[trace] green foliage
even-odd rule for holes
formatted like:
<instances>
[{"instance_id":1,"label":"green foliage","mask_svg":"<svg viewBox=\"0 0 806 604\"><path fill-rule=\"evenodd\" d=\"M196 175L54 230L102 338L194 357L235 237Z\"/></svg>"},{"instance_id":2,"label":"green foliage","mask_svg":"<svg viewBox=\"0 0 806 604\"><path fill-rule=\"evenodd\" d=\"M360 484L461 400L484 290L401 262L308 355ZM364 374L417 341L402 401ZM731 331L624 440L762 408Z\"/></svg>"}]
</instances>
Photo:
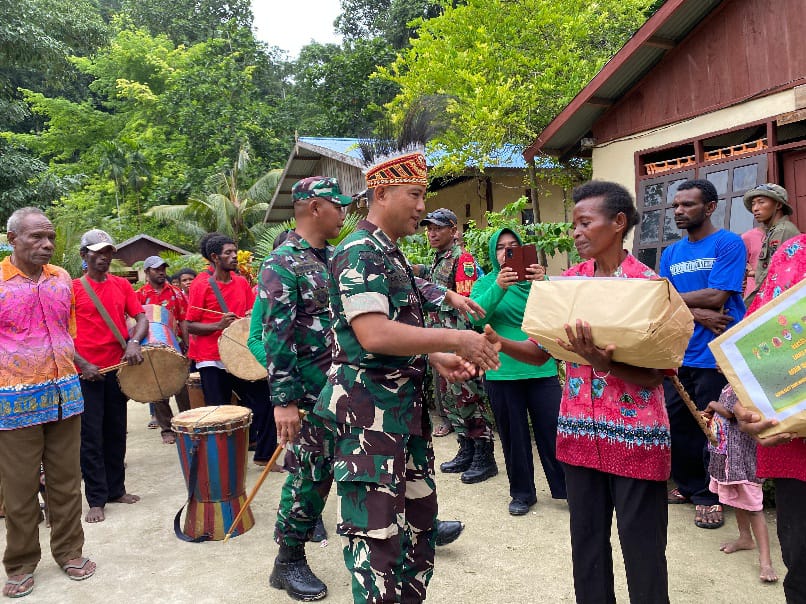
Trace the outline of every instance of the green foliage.
<instances>
[{"instance_id":1,"label":"green foliage","mask_svg":"<svg viewBox=\"0 0 806 604\"><path fill-rule=\"evenodd\" d=\"M533 244L548 256L554 256L558 253L569 253L575 257L576 252L570 232L570 223L543 223L523 225L520 218L524 209L530 208L530 202L525 196L506 206L499 212L486 212L485 216L488 227L479 228L475 221L470 220L469 225L463 236L466 249L470 252L486 272L492 269L489 258L488 243L493 234L500 229L505 228L513 229L521 235L525 244Z\"/></svg>"},{"instance_id":2,"label":"green foliage","mask_svg":"<svg viewBox=\"0 0 806 604\"><path fill-rule=\"evenodd\" d=\"M416 35L417 31L412 23L419 19L431 19L442 13L442 2L438 0L341 0L342 11L335 23L337 29L346 40L356 40L380 37L397 50L408 46L410 38Z\"/></svg>"},{"instance_id":3,"label":"green foliage","mask_svg":"<svg viewBox=\"0 0 806 604\"><path fill-rule=\"evenodd\" d=\"M207 194L202 197L189 199L187 204L179 205L161 205L150 208L145 214L160 221L173 223L176 229L197 239L208 232L216 231L232 237L242 249L246 249L263 229L262 222L273 194L279 183L281 170L272 170L261 177L246 190L243 190L241 180L250 160L248 149L244 147L239 152L236 160L230 169L217 173L211 177Z\"/></svg>"},{"instance_id":4,"label":"green foliage","mask_svg":"<svg viewBox=\"0 0 806 604\"><path fill-rule=\"evenodd\" d=\"M585 0L468 0L466 4L451 6L446 2L442 16L418 22L418 35L389 68L379 68L380 76L400 86L401 92L389 106L399 119L415 99L436 94L449 97L447 111L452 121L451 127L433 142L434 148L445 152L437 173L457 172L469 165L487 166L491 152L507 143L528 145L536 135L577 93L645 20L654 2L647 0L604 0L596 2Z\"/></svg>"},{"instance_id":5,"label":"green foliage","mask_svg":"<svg viewBox=\"0 0 806 604\"><path fill-rule=\"evenodd\" d=\"M200 253L183 255L173 252L166 251L159 254L168 264L168 274L173 274L182 269L186 268L190 268L198 273L206 269L209 263Z\"/></svg>"}]
</instances>

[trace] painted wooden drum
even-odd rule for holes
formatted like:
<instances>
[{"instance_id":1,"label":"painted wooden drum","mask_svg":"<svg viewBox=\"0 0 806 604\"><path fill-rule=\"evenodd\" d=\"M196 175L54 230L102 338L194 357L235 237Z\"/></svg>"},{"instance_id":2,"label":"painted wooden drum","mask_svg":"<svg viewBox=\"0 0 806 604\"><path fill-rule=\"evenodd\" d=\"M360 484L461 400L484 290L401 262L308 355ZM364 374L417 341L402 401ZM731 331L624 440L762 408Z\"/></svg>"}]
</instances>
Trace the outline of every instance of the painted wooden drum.
<instances>
[{"instance_id":1,"label":"painted wooden drum","mask_svg":"<svg viewBox=\"0 0 806 604\"><path fill-rule=\"evenodd\" d=\"M121 389L130 399L144 403L165 400L176 394L185 386L189 369L189 360L182 354L176 334L176 322L170 311L159 305L148 304L143 306L150 327L142 344L142 355L145 361L139 365L127 365L118 370L117 378Z\"/></svg>"},{"instance_id":2,"label":"painted wooden drum","mask_svg":"<svg viewBox=\"0 0 806 604\"><path fill-rule=\"evenodd\" d=\"M205 406L205 400L201 382L201 378L198 372L189 373L186 383L188 394L190 408L193 409Z\"/></svg>"},{"instance_id":3,"label":"painted wooden drum","mask_svg":"<svg viewBox=\"0 0 806 604\"><path fill-rule=\"evenodd\" d=\"M245 481L248 451L248 430L252 420L251 411L247 408L234 405L222 405L191 409L172 417L172 427L177 436L176 442L181 466L187 487L195 481L195 486L189 498L183 533L194 539L205 536L211 540L223 540L228 529L246 501ZM231 537L243 534L254 526L254 518L251 509L247 509L233 531ZM195 477L192 471L194 454L197 458Z\"/></svg>"}]
</instances>

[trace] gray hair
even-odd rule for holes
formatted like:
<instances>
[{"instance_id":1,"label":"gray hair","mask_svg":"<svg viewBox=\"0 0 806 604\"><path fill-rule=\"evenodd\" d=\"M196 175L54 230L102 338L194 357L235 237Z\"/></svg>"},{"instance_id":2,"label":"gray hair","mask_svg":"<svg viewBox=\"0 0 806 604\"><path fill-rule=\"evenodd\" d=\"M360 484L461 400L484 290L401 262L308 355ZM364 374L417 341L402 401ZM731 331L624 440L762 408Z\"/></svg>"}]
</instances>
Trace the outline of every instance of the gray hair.
<instances>
[{"instance_id":1,"label":"gray hair","mask_svg":"<svg viewBox=\"0 0 806 604\"><path fill-rule=\"evenodd\" d=\"M13 232L18 233L24 218L29 215L40 215L47 218L43 210L39 208L28 206L15 210L8 219L7 224L7 232Z\"/></svg>"}]
</instances>

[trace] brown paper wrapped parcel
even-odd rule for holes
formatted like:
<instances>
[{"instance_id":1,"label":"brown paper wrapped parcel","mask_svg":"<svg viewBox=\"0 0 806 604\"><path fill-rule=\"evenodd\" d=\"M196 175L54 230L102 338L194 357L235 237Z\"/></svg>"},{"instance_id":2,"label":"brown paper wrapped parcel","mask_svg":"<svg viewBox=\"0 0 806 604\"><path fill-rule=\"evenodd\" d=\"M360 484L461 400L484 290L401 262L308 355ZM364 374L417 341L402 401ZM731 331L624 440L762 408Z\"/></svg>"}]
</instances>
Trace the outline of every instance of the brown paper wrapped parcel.
<instances>
[{"instance_id":1,"label":"brown paper wrapped parcel","mask_svg":"<svg viewBox=\"0 0 806 604\"><path fill-rule=\"evenodd\" d=\"M574 325L579 318L590 323L595 345L602 347L615 343L614 360L635 366L662 369L676 368L682 365L683 357L694 328L693 317L682 298L668 280L572 277L554 277L549 280L532 282L521 329L536 340L555 358L587 365L582 357L567 351L557 344L557 339L568 340L564 324Z\"/></svg>"}]
</instances>

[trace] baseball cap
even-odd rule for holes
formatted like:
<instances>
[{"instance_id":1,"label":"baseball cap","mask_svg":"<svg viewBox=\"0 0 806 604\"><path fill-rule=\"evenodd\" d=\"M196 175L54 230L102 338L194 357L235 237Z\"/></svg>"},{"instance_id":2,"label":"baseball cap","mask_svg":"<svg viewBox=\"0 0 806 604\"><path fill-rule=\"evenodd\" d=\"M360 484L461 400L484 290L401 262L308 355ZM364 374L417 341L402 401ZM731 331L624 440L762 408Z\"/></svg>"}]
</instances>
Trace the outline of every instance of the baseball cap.
<instances>
[{"instance_id":1,"label":"baseball cap","mask_svg":"<svg viewBox=\"0 0 806 604\"><path fill-rule=\"evenodd\" d=\"M782 214L789 215L793 213L793 208L789 204L787 191L779 185L772 183L766 183L757 186L745 193L743 199L745 207L748 211L752 211L752 199L759 196L763 196L773 200L782 204Z\"/></svg>"},{"instance_id":2,"label":"baseball cap","mask_svg":"<svg viewBox=\"0 0 806 604\"><path fill-rule=\"evenodd\" d=\"M143 269L153 269L158 268L162 266L167 266L168 263L165 260L158 256L151 256L146 258L143 264Z\"/></svg>"},{"instance_id":3,"label":"baseball cap","mask_svg":"<svg viewBox=\"0 0 806 604\"><path fill-rule=\"evenodd\" d=\"M293 202L301 201L316 197L325 199L342 206L347 206L352 203L352 198L342 194L339 184L336 178L317 176L312 176L295 182L292 188L292 198Z\"/></svg>"},{"instance_id":4,"label":"baseball cap","mask_svg":"<svg viewBox=\"0 0 806 604\"><path fill-rule=\"evenodd\" d=\"M108 247L112 247L113 251L117 251L113 238L105 231L98 229L93 229L84 233L81 238L80 245L81 248L86 248L92 251L99 251Z\"/></svg>"},{"instance_id":5,"label":"baseball cap","mask_svg":"<svg viewBox=\"0 0 806 604\"><path fill-rule=\"evenodd\" d=\"M427 214L424 219L420 221L420 226L424 226L428 224L433 224L440 227L445 227L449 226L453 227L457 226L458 222L456 214L447 208L441 208Z\"/></svg>"}]
</instances>

